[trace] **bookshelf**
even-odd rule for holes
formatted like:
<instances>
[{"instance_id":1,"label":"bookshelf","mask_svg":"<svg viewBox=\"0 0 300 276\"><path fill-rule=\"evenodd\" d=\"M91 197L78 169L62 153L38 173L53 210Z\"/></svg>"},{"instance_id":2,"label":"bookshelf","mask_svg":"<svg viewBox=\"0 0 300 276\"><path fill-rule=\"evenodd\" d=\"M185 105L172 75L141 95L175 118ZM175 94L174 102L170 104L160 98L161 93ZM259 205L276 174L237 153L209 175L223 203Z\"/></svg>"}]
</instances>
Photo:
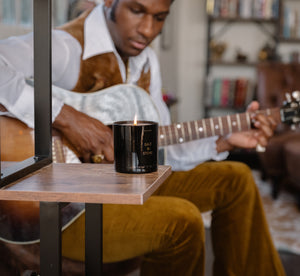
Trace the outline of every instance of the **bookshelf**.
<instances>
[{"instance_id":1,"label":"bookshelf","mask_svg":"<svg viewBox=\"0 0 300 276\"><path fill-rule=\"evenodd\" d=\"M243 60L237 58L237 55L228 60L222 57L216 58L213 51L212 42L217 42L225 33L234 32L234 27L244 28L245 32L251 26L257 28L276 52L279 41L278 35L280 28L279 20L282 7L281 0L206 0L207 18L207 58L205 74L204 94L205 112L205 117L217 116L229 113L243 112L246 106L255 98L255 76L254 72L257 65L262 61L257 58L252 58L252 60L247 57ZM251 72L252 77L242 75L244 71ZM220 73L216 75L213 74L214 68L218 68ZM229 70L236 72L236 76L228 74ZM218 24L218 28L214 27Z\"/></svg>"},{"instance_id":2,"label":"bookshelf","mask_svg":"<svg viewBox=\"0 0 300 276\"><path fill-rule=\"evenodd\" d=\"M207 27L206 64L204 90L205 117L209 117L220 116L233 113L244 112L248 103L256 98L256 69L257 65L263 62L278 61L289 63L294 62L300 62L300 52L298 44L300 43L300 0L207 0L206 4L207 14ZM241 60L237 59L237 55L224 55L216 59L211 46L211 42L224 42L222 39L226 38L227 50L235 44L229 39L236 40L246 40L240 52L245 52L249 51L249 39L246 37L251 35L258 46L254 51L256 55L249 54L248 58ZM251 150L232 151L228 159L242 161L249 165L249 160L257 164L257 155L255 151ZM259 44L264 38L264 43L271 45L273 52L270 58L261 59L257 49L262 49L263 43ZM244 83L244 89L236 89L241 85L237 85L238 81ZM251 28L256 30L257 36L249 32ZM232 71L238 76L233 78Z\"/></svg>"},{"instance_id":3,"label":"bookshelf","mask_svg":"<svg viewBox=\"0 0 300 276\"><path fill-rule=\"evenodd\" d=\"M205 116L210 117L215 115L219 116L225 113L244 111L248 103L255 98L256 77L255 72L256 66L262 62L275 61L288 62L300 62L300 52L297 48L300 41L300 0L206 0L207 22L207 37L206 54L207 58L206 63L204 91ZM255 26L265 39L266 43L273 51L271 55L265 59L260 58L258 54L252 59L246 58L243 61L234 56L229 59L224 57L216 58L212 44L220 41L224 34L236 31L236 26L245 30L240 39L244 39L244 34L248 35L248 30ZM242 105L233 103L232 97L240 97L238 90L231 84L228 93L228 79L230 83L247 82L248 87L242 92L244 100ZM252 70L251 77L247 76L243 76L243 72ZM232 74L228 74L229 71L237 73L237 77L233 77ZM229 39L227 47L231 47L231 41ZM214 75L212 71L218 71L219 74ZM288 50L281 51L285 46ZM253 37L257 42L259 38ZM217 83L221 81L221 85Z\"/></svg>"}]
</instances>

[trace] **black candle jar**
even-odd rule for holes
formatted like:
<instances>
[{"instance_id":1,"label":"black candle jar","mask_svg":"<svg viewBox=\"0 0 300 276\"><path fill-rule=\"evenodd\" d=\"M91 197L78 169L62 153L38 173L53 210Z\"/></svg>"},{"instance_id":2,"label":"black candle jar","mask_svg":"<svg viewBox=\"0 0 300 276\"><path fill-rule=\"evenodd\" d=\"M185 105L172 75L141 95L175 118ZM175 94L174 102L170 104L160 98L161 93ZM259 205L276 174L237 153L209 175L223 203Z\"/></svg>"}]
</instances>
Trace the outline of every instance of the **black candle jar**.
<instances>
[{"instance_id":1,"label":"black candle jar","mask_svg":"<svg viewBox=\"0 0 300 276\"><path fill-rule=\"evenodd\" d=\"M121 121L113 123L114 145L115 168L117 172L128 173L148 173L157 171L157 165L158 129L158 125L156 122L148 121L137 121L135 125L133 121Z\"/></svg>"}]
</instances>

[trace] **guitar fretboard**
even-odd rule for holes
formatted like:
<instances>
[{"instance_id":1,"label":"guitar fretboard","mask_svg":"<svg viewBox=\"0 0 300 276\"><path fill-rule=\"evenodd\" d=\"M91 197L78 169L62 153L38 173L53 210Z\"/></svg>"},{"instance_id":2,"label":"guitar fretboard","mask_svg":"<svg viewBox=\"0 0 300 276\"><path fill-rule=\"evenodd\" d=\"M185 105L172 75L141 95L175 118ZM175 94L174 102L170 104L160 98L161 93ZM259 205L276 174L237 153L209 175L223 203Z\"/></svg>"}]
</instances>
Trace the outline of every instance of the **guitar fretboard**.
<instances>
[{"instance_id":1,"label":"guitar fretboard","mask_svg":"<svg viewBox=\"0 0 300 276\"><path fill-rule=\"evenodd\" d=\"M188 122L178 123L166 126L159 126L159 136L158 138L159 146L167 146L167 145L184 143L190 141L213 136L221 136L226 135L230 133L250 130L252 125L252 121L250 113L244 113L229 115L221 117L217 117ZM273 116L277 122L281 122L279 108L274 108L257 112L267 115Z\"/></svg>"}]
</instances>

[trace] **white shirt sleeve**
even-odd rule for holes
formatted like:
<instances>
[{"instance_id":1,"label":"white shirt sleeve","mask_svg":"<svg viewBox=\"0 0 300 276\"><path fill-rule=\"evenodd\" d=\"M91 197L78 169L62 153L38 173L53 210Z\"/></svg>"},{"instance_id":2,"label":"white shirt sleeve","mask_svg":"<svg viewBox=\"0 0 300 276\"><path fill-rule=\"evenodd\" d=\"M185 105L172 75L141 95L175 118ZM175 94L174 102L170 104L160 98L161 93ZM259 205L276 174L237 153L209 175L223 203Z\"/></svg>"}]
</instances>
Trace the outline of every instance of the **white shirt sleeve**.
<instances>
[{"instance_id":1,"label":"white shirt sleeve","mask_svg":"<svg viewBox=\"0 0 300 276\"><path fill-rule=\"evenodd\" d=\"M27 84L25 80L33 77L33 34L32 33L17 37L13 37L0 41L0 103L6 107L10 115L16 117L25 123L30 127L34 128L34 100L33 87ZM52 42L52 54L53 58L52 65L52 77L53 83L66 89L71 89L76 83L79 71L81 48L78 42L68 34L57 30L53 31ZM52 102L52 120L54 121L64 103L53 97ZM76 56L79 58L70 58Z\"/></svg>"},{"instance_id":2,"label":"white shirt sleeve","mask_svg":"<svg viewBox=\"0 0 300 276\"><path fill-rule=\"evenodd\" d=\"M176 171L183 170L188 170L193 168L199 164L203 162L211 159L216 160L223 160L228 156L228 152L225 152L218 154L216 150L216 141L219 137L216 136L208 138L188 142L183 144L171 145L166 147L166 164L172 166L172 170ZM163 100L161 90L162 92L161 77L159 63L157 57L153 51L149 51L150 58L151 74L150 93L159 111L161 120L161 125L167 125L171 123L169 111L166 105Z\"/></svg>"}]
</instances>

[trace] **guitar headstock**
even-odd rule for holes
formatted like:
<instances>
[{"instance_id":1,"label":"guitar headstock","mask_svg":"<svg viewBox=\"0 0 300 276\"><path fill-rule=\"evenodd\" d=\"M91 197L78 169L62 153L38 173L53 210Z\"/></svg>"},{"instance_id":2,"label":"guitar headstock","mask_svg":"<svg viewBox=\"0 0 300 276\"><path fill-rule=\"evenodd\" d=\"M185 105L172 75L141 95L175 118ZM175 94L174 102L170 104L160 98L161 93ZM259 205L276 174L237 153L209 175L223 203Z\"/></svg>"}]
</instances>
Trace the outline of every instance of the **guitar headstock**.
<instances>
[{"instance_id":1,"label":"guitar headstock","mask_svg":"<svg viewBox=\"0 0 300 276\"><path fill-rule=\"evenodd\" d=\"M298 125L300 124L300 91L295 91L291 93L293 94L292 95L288 94L286 94L286 101L285 101L283 106L280 111L281 117L281 122L291 125L293 129L294 128Z\"/></svg>"}]
</instances>

